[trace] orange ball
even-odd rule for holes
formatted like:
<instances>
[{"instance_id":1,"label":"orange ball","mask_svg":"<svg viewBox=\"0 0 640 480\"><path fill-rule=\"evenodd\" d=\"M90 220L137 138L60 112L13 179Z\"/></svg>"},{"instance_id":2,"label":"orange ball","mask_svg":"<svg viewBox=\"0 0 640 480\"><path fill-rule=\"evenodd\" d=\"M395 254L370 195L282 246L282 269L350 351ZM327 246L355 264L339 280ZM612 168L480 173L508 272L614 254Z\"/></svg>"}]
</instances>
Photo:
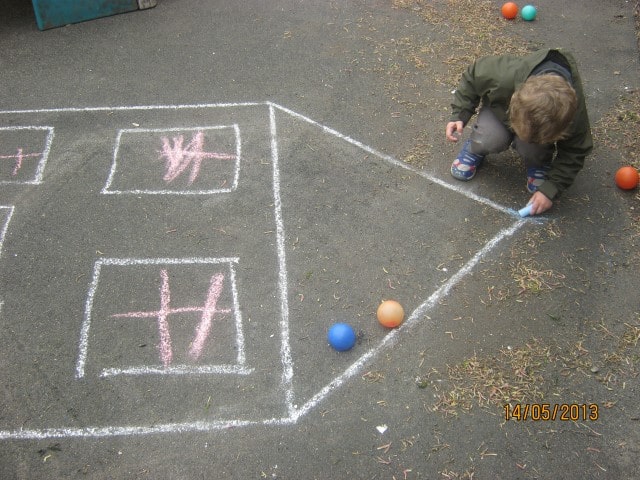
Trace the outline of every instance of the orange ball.
<instances>
[{"instance_id":1,"label":"orange ball","mask_svg":"<svg viewBox=\"0 0 640 480\"><path fill-rule=\"evenodd\" d=\"M615 182L618 187L625 190L630 190L634 189L638 186L639 180L639 172L632 166L624 166L617 170L615 177Z\"/></svg>"},{"instance_id":2,"label":"orange ball","mask_svg":"<svg viewBox=\"0 0 640 480\"><path fill-rule=\"evenodd\" d=\"M519 10L517 4L513 2L508 2L502 5L501 12L504 18L508 19L512 19L516 18L517 15Z\"/></svg>"},{"instance_id":3,"label":"orange ball","mask_svg":"<svg viewBox=\"0 0 640 480\"><path fill-rule=\"evenodd\" d=\"M404 309L397 301L391 300L387 300L380 304L377 310L377 316L379 323L388 328L394 328L399 326L404 319Z\"/></svg>"}]
</instances>

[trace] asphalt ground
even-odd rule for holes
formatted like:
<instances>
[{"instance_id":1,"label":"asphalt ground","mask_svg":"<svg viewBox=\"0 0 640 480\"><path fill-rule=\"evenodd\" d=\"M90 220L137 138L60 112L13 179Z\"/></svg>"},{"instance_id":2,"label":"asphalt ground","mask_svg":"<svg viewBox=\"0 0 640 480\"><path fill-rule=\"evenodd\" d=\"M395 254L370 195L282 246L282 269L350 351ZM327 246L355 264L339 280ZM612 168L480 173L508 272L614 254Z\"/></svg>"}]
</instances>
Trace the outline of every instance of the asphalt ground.
<instances>
[{"instance_id":1,"label":"asphalt ground","mask_svg":"<svg viewBox=\"0 0 640 480\"><path fill-rule=\"evenodd\" d=\"M390 2L240 2L160 1L158 7L39 32L29 3L13 1L0 23L0 132L2 224L0 338L0 470L2 478L629 478L638 476L636 345L625 351L632 363L619 383L597 377L618 350L594 354L605 330L617 338L638 324L637 247L626 235L635 200L609 185L617 159L601 145L568 194L544 218L520 220L514 212L527 201L519 166L508 158L493 159L472 184L456 183L447 172L455 149L442 139L452 84L440 82L448 67L435 52L427 68L418 71L403 55L407 39L436 44L458 41L455 30L431 25L418 15L428 4L396 9ZM593 124L638 86L638 55L631 2L573 2L572 7L540 1L537 22L507 24L506 30L540 46L563 46L579 59ZM545 369L546 400L553 405L599 405L598 419L579 418L566 422L506 421L500 404L442 409L448 366L468 364L470 358L504 358L505 353L562 340L574 349L556 355ZM558 287L539 294L514 294L513 265L531 270L546 265ZM399 330L386 330L374 318L378 303L391 297L403 303L408 318ZM359 342L349 352L334 352L326 342L327 329L337 320L352 324ZM577 346L593 354L593 369L566 368ZM427 131L428 155L418 163L401 161ZM541 400L536 395L524 398L530 406ZM402 101L408 90L416 101Z\"/></svg>"}]
</instances>

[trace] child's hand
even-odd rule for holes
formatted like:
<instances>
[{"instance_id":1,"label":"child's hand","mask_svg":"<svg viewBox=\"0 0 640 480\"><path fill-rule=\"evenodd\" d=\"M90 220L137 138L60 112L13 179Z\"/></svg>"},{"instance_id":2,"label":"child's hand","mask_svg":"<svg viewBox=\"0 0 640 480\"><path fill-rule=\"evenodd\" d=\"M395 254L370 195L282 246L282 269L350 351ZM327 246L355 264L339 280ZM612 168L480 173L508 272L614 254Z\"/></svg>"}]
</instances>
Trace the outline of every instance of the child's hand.
<instances>
[{"instance_id":1,"label":"child's hand","mask_svg":"<svg viewBox=\"0 0 640 480\"><path fill-rule=\"evenodd\" d=\"M548 210L552 207L553 203L550 199L541 192L538 191L534 193L529 202L528 205L531 205L531 215L537 215L543 213Z\"/></svg>"},{"instance_id":2,"label":"child's hand","mask_svg":"<svg viewBox=\"0 0 640 480\"><path fill-rule=\"evenodd\" d=\"M464 127L463 121L457 121L455 122L449 122L446 127L446 138L450 141L457 142L462 134Z\"/></svg>"}]
</instances>

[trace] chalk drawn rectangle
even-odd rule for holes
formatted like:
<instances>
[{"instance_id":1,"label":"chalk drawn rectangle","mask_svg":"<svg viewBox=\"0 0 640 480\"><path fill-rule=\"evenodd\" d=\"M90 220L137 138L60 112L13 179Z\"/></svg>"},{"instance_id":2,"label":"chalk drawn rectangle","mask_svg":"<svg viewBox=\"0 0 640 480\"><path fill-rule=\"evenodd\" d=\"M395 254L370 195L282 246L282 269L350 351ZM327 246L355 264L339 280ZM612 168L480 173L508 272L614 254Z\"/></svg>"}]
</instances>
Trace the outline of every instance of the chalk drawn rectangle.
<instances>
[{"instance_id":1,"label":"chalk drawn rectangle","mask_svg":"<svg viewBox=\"0 0 640 480\"><path fill-rule=\"evenodd\" d=\"M144 128L122 129L118 131L115 143L112 166L107 180L102 190L103 194L170 195L204 195L229 193L237 189L241 158L241 139L239 125L229 125L148 129Z\"/></svg>"},{"instance_id":2,"label":"chalk drawn rectangle","mask_svg":"<svg viewBox=\"0 0 640 480\"><path fill-rule=\"evenodd\" d=\"M14 126L10 127L0 127L0 184L42 184L44 170L48 159L54 135L54 128L49 126Z\"/></svg>"},{"instance_id":3,"label":"chalk drawn rectangle","mask_svg":"<svg viewBox=\"0 0 640 480\"><path fill-rule=\"evenodd\" d=\"M245 366L244 336L235 273L236 257L222 258L155 258L145 259L123 258L103 258L95 262L92 280L85 304L85 313L81 330L75 378L85 377L91 342L94 360L100 378L122 375L248 375L254 370ZM194 284L207 289L207 284L202 280L212 272L216 273L211 278L203 307L186 307L180 303ZM161 282L160 291L153 287L147 290L162 298L150 300L136 296L146 288L158 269L165 273L166 284ZM133 357L146 356L147 363L113 365L114 360L135 350ZM146 347L154 343L152 339L143 335L153 335L158 332L158 355L151 349L142 350L136 347ZM124 302L134 311L126 313L118 312ZM188 281L171 285L170 281L181 276ZM213 336L224 337L220 347L214 343ZM174 328L179 331L179 342L175 342ZM221 357L227 360L222 362L211 361ZM167 336L168 342L163 343L163 331ZM178 360L191 360L173 362L174 353ZM209 338L210 329L217 333ZM216 305L219 297L223 307ZM115 320L122 322L116 329ZM200 314L200 323L196 318Z\"/></svg>"}]
</instances>

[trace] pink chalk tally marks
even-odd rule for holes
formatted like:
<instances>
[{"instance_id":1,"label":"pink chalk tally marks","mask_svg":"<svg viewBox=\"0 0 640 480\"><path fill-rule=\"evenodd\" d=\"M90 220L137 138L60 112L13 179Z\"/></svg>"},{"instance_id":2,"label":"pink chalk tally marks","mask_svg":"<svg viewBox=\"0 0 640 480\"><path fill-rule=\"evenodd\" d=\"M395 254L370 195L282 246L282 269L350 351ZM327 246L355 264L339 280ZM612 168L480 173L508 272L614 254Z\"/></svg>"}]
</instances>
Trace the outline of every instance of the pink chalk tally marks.
<instances>
[{"instance_id":1,"label":"pink chalk tally marks","mask_svg":"<svg viewBox=\"0 0 640 480\"><path fill-rule=\"evenodd\" d=\"M173 350L168 317L173 314L192 312L201 312L200 322L196 328L194 338L190 345L188 355L193 361L197 361L201 356L206 343L210 335L214 317L218 314L229 314L232 309L218 309L217 304L223 289L224 281L224 275L220 273L214 274L210 280L210 284L205 302L202 307L195 306L175 308L170 308L171 296L168 271L163 268L160 272L161 279L160 292L160 309L156 311L142 311L113 314L113 318L156 318L159 337L158 350L160 360L164 368L170 367L173 359Z\"/></svg>"},{"instance_id":2,"label":"pink chalk tally marks","mask_svg":"<svg viewBox=\"0 0 640 480\"><path fill-rule=\"evenodd\" d=\"M161 137L162 145L161 158L165 158L165 173L164 178L165 182L170 183L178 177L191 165L191 170L189 176L188 185L192 185L197 178L201 167L202 161L206 159L227 160L235 160L237 155L209 152L204 152L204 133L198 130L194 135L189 143L183 149L184 135L175 136L171 143L167 137Z\"/></svg>"},{"instance_id":3,"label":"pink chalk tally marks","mask_svg":"<svg viewBox=\"0 0 640 480\"><path fill-rule=\"evenodd\" d=\"M216 274L211 279L210 286L205 304L202 310L202 314L200 323L196 328L194 340L191 345L189 351L189 355L193 360L197 360L201 354L205 343L210 333L213 318L216 313L229 313L230 309L221 310L217 310L217 303L222 291L224 276L221 274Z\"/></svg>"}]
</instances>

